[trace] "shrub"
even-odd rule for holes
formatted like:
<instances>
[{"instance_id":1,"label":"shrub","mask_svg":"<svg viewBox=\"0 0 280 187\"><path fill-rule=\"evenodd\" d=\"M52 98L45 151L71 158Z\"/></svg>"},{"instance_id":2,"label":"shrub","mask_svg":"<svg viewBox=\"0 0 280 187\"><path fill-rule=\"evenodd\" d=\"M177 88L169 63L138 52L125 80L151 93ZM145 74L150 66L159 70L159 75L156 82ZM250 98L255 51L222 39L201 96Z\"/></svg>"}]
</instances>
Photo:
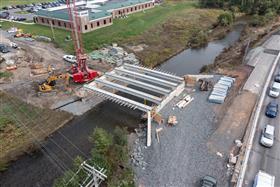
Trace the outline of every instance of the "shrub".
<instances>
[{"instance_id":1,"label":"shrub","mask_svg":"<svg viewBox=\"0 0 280 187\"><path fill-rule=\"evenodd\" d=\"M4 171L8 169L8 164L5 162L0 161L0 172Z\"/></svg>"},{"instance_id":2,"label":"shrub","mask_svg":"<svg viewBox=\"0 0 280 187\"><path fill-rule=\"evenodd\" d=\"M93 133L90 137L90 140L93 144L94 142L96 152L100 153L102 154L107 152L112 144L112 136L105 131L104 129L100 128L95 128L94 132Z\"/></svg>"},{"instance_id":3,"label":"shrub","mask_svg":"<svg viewBox=\"0 0 280 187\"><path fill-rule=\"evenodd\" d=\"M7 71L3 72L0 72L0 78L8 78L14 75L12 74L14 73Z\"/></svg>"},{"instance_id":4,"label":"shrub","mask_svg":"<svg viewBox=\"0 0 280 187\"><path fill-rule=\"evenodd\" d=\"M256 27L263 26L270 22L274 19L276 18L276 13L272 11L267 12L265 15L262 16L260 15L255 14L257 15L254 15L252 21L250 23L251 26Z\"/></svg>"},{"instance_id":5,"label":"shrub","mask_svg":"<svg viewBox=\"0 0 280 187\"><path fill-rule=\"evenodd\" d=\"M13 121L3 116L0 116L0 132L3 131L8 124L12 124L13 122Z\"/></svg>"},{"instance_id":6,"label":"shrub","mask_svg":"<svg viewBox=\"0 0 280 187\"><path fill-rule=\"evenodd\" d=\"M234 20L234 18L233 13L229 12L226 12L222 13L220 16L219 14L218 21L219 25L224 26L228 26L232 24Z\"/></svg>"},{"instance_id":7,"label":"shrub","mask_svg":"<svg viewBox=\"0 0 280 187\"><path fill-rule=\"evenodd\" d=\"M201 47L206 45L208 42L208 34L204 31L198 28L193 28L195 29L191 30L191 36L189 40L189 43L190 47L195 48Z\"/></svg>"},{"instance_id":8,"label":"shrub","mask_svg":"<svg viewBox=\"0 0 280 187\"><path fill-rule=\"evenodd\" d=\"M134 187L134 176L133 171L129 163L129 155L127 141L127 137L128 133L126 128L116 127L113 134L110 134L103 129L99 128L95 128L94 132L92 134L89 139L95 145L91 152L91 158L87 162L96 166L103 168L107 170L106 175L108 176L107 181L107 186L112 187L118 186L121 187ZM80 165L83 161L83 158L77 157L74 161L73 166L74 164L73 170L68 171L60 178L55 181L54 186L59 187L65 186L66 184L74 173L73 171L77 171ZM84 172L75 176L67 186L78 186L77 184L86 178L86 173Z\"/></svg>"}]
</instances>

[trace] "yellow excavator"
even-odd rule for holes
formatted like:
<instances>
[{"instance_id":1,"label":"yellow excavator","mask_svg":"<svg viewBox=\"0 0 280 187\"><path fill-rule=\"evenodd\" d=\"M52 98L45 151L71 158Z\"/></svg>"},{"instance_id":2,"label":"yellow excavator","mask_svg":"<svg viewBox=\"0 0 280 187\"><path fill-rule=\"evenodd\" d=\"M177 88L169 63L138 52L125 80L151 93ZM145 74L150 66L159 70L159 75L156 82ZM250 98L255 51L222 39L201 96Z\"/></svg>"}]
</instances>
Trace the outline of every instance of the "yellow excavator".
<instances>
[{"instance_id":1,"label":"yellow excavator","mask_svg":"<svg viewBox=\"0 0 280 187\"><path fill-rule=\"evenodd\" d=\"M44 93L53 91L56 84L56 81L59 80L63 79L66 81L64 82L65 88L68 88L69 84L69 79L70 77L68 73L62 73L61 74L57 74L57 75L54 74L50 74L48 78L43 82L39 84L39 91Z\"/></svg>"}]
</instances>

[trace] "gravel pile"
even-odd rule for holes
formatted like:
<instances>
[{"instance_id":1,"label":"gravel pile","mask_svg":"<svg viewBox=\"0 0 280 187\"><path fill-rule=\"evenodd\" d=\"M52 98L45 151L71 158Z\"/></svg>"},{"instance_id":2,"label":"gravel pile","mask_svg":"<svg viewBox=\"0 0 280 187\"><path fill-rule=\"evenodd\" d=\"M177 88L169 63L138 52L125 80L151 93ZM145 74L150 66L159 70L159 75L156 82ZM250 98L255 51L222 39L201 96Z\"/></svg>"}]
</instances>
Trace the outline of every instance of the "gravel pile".
<instances>
[{"instance_id":1,"label":"gravel pile","mask_svg":"<svg viewBox=\"0 0 280 187\"><path fill-rule=\"evenodd\" d=\"M146 129L145 125L142 124L138 127L140 128L135 129L135 130L137 137L134 143L135 146L134 147L133 151L131 155L131 161L134 166L142 169L145 170L147 164L144 160L144 156L143 151L148 148L145 146L146 140L147 129Z\"/></svg>"},{"instance_id":2,"label":"gravel pile","mask_svg":"<svg viewBox=\"0 0 280 187\"><path fill-rule=\"evenodd\" d=\"M166 186L170 187L191 186L197 186L200 178L201 178L205 175L211 175L217 178L219 186L228 186L228 182L229 176L227 170L227 155L222 155L210 150L208 141L211 136L217 127L215 109L216 105L208 102L207 99L209 92L203 92L197 91L191 94L194 99L186 108L182 109L175 107L176 103L186 95L186 90L182 95L170 102L161 112L166 122L169 115L174 115L177 117L178 123L175 127L169 127L165 124L160 126L156 124L153 124L152 135L152 146L146 149L138 148L147 143L145 141L135 143L135 149L141 153L138 155L141 159L141 164L143 157L143 162L148 164L143 167L135 167L135 171L137 176L137 185L149 186L150 187ZM160 133L160 143L158 143L155 134L155 129L162 127L163 129Z\"/></svg>"}]
</instances>

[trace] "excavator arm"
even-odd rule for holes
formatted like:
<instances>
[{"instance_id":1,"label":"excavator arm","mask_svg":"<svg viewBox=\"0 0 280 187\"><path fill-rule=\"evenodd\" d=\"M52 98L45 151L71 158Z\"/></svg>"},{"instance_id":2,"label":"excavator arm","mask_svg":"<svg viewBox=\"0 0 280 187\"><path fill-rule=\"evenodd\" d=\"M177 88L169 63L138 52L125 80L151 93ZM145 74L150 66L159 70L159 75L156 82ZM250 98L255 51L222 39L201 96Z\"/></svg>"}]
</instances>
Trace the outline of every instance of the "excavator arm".
<instances>
[{"instance_id":1,"label":"excavator arm","mask_svg":"<svg viewBox=\"0 0 280 187\"><path fill-rule=\"evenodd\" d=\"M42 92L49 92L53 91L54 87L55 87L56 83L57 80L61 80L61 79L65 80L64 84L66 88L69 86L69 79L70 77L68 73L64 73L66 74L50 75L43 83L39 84L39 91Z\"/></svg>"}]
</instances>

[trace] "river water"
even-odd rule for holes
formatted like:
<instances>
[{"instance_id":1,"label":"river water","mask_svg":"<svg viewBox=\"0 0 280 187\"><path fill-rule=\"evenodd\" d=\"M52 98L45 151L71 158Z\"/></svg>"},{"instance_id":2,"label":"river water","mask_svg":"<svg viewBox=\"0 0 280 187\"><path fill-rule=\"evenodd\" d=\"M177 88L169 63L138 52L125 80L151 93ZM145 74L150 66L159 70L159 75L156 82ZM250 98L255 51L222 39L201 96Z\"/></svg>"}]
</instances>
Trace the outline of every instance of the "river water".
<instances>
[{"instance_id":1,"label":"river water","mask_svg":"<svg viewBox=\"0 0 280 187\"><path fill-rule=\"evenodd\" d=\"M202 48L196 49L187 49L170 59L159 67L159 68L167 71L176 73L177 75L182 76L186 74L195 74L199 73L200 69L204 65L212 64L217 56L223 51L223 49L228 47L238 40L240 36L240 34L244 27L244 25L240 24L238 24L234 26L232 31L227 34L223 39L214 41L208 43L208 45Z\"/></svg>"},{"instance_id":2,"label":"river water","mask_svg":"<svg viewBox=\"0 0 280 187\"><path fill-rule=\"evenodd\" d=\"M0 186L24 187L25 186L29 187L34 186L40 187L51 186L55 178L61 175L61 167L65 168L70 167L72 162L71 158L81 155L89 156L92 145L88 139L89 136L93 131L95 127L101 127L110 132L117 126L125 126L131 129L135 128L140 122L140 112L134 111L109 102L103 102L87 113L75 119L48 138L44 144L44 148L45 152L41 151L35 152L29 155L22 156L16 161L11 164L7 171L0 173ZM194 74L198 73L201 67L204 65L213 63L215 58L224 48L229 46L238 40L243 27L242 25L236 25L230 33L223 39L211 42L206 47L199 49L188 49L175 56L160 66L160 68L167 71L176 73L177 75ZM57 162L62 166L57 168ZM71 143L67 141L71 139Z\"/></svg>"}]
</instances>

